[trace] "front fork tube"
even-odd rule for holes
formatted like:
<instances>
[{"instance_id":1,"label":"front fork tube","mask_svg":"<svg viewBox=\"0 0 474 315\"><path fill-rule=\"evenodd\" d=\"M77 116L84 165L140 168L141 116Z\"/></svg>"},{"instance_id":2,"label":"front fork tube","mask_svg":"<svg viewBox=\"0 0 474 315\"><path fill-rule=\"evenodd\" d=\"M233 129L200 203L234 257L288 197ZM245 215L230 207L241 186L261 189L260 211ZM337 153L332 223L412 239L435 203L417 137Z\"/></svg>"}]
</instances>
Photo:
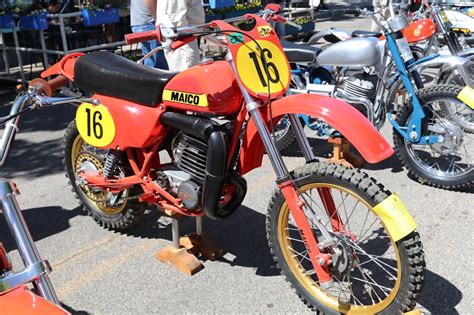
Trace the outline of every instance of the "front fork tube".
<instances>
[{"instance_id":1,"label":"front fork tube","mask_svg":"<svg viewBox=\"0 0 474 315\"><path fill-rule=\"evenodd\" d=\"M40 296L58 305L60 304L48 275L50 268L47 261L43 261L38 251L16 200L15 193L18 193L16 187L13 182L10 182L5 179L0 179L0 190L1 210L11 232L14 237L20 255L25 266L25 271L18 274L17 278L22 278L26 281L32 281L35 285ZM7 285L13 287L24 282L12 280L10 284L7 280Z\"/></svg>"},{"instance_id":2,"label":"front fork tube","mask_svg":"<svg viewBox=\"0 0 474 315\"><path fill-rule=\"evenodd\" d=\"M254 121L262 140L269 158L277 176L277 183L288 205L303 240L314 269L322 287L328 287L332 285L333 281L328 270L328 262L331 256L327 254L321 253L317 242L303 209L304 204L303 200L299 197L289 173L279 152L271 138L269 132L258 107L255 107L248 110ZM312 160L314 156L311 151L307 151L304 158ZM290 115L290 119L296 120L294 125L300 127L298 119L295 115ZM305 136L297 135L298 140L304 142L303 139L307 139ZM303 132L301 130L294 132ZM311 150L308 143L309 150Z\"/></svg>"},{"instance_id":3,"label":"front fork tube","mask_svg":"<svg viewBox=\"0 0 474 315\"><path fill-rule=\"evenodd\" d=\"M314 153L308 140L308 139L304 133L304 131L303 127L300 122L298 115L294 114L289 114L290 123L292 128L294 132L299 146L307 163L309 163L316 160Z\"/></svg>"},{"instance_id":4,"label":"front fork tube","mask_svg":"<svg viewBox=\"0 0 474 315\"><path fill-rule=\"evenodd\" d=\"M331 225L334 232L344 232L345 230L344 226L335 206L334 200L332 197L331 192L329 188L318 188L317 190L322 202L325 209L330 219Z\"/></svg>"},{"instance_id":5,"label":"front fork tube","mask_svg":"<svg viewBox=\"0 0 474 315\"><path fill-rule=\"evenodd\" d=\"M408 141L416 143L420 142L421 138L422 119L425 117L423 110L418 98L414 87L410 79L408 71L405 62L399 52L398 47L392 34L387 34L387 42L396 66L412 104L413 109L412 116L406 130L400 126L392 117L390 112L386 115L394 128Z\"/></svg>"},{"instance_id":6,"label":"front fork tube","mask_svg":"<svg viewBox=\"0 0 474 315\"><path fill-rule=\"evenodd\" d=\"M272 140L268 129L257 102L255 102L238 78L236 69L230 53L228 53L226 57L230 65L245 101L247 110L254 122L261 138L273 168L277 176L277 182L296 222L298 228L303 240L314 269L323 288L331 286L333 281L328 271L328 261L331 256L320 252L316 239L309 224L303 209L304 204L302 200L298 195L291 177L279 151ZM315 158L307 151L305 156L306 160ZM301 136L296 137L300 139L307 138ZM297 131L302 133L301 125L299 125L301 130ZM307 143L308 148L310 149L309 143ZM293 119L297 119L296 115Z\"/></svg>"}]
</instances>

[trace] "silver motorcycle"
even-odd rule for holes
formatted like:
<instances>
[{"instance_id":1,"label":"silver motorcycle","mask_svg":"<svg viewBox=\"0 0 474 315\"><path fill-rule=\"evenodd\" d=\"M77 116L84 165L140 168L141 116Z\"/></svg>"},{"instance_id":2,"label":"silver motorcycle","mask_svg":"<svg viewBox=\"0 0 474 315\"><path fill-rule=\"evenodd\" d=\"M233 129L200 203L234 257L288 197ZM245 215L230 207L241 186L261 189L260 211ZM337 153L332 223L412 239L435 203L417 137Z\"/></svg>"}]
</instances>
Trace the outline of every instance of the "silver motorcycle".
<instances>
[{"instance_id":1,"label":"silver motorcycle","mask_svg":"<svg viewBox=\"0 0 474 315\"><path fill-rule=\"evenodd\" d=\"M472 184L474 180L474 145L471 134L464 129L459 117L471 115L474 110L457 98L463 88L455 85L437 85L426 89L419 73L429 67L441 67L452 72L457 71L468 84L468 91L472 91L472 83L467 69L473 64L470 60L456 56L435 55L421 60L415 61L409 46L401 31L408 26L408 20L402 16L390 19L385 25L379 26L385 30L386 42L370 36L350 39L338 42L321 51L304 50L302 44L298 55L295 49L287 48L287 56L292 63L293 75L293 86L292 93L313 93L329 95L344 100L362 111L379 130L388 118L394 127L394 138L395 148L401 161L421 182L448 189ZM333 132L325 123L313 120L309 126L321 135ZM420 127L406 125L411 120L412 110L416 107L421 107L416 111L424 113ZM436 134L438 142L416 139L421 134L428 137ZM399 103L399 96L403 96L408 100L402 107ZM375 20L374 13L367 13ZM408 132L412 127L420 129ZM387 39L393 36L392 43ZM302 56L306 57L304 65ZM400 128L401 119L404 126ZM421 104L415 106L416 101Z\"/></svg>"}]
</instances>

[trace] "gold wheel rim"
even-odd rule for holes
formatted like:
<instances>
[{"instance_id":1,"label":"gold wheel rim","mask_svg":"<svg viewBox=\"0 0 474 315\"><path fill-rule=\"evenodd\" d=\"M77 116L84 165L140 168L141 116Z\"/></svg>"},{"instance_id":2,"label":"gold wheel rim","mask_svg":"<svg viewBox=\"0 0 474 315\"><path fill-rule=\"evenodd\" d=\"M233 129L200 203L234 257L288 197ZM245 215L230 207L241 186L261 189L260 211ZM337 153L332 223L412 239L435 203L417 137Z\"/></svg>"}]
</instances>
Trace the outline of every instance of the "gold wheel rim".
<instances>
[{"instance_id":1,"label":"gold wheel rim","mask_svg":"<svg viewBox=\"0 0 474 315\"><path fill-rule=\"evenodd\" d=\"M290 214L288 205L285 200L279 213L277 224L278 240L284 258L287 265L298 281L304 288L308 292L316 299L327 307L340 312L348 314L375 314L387 308L393 301L397 295L400 287L402 274L401 273L400 259L397 247L391 236L385 228L385 230L388 236L390 236L390 242L393 247L397 262L397 277L390 293L384 300L372 305L358 305L342 303L338 301L337 297L327 294L322 288L315 284L314 280L309 275L305 273L297 259L295 254L291 250L293 247L289 238L289 229L287 229ZM376 216L372 207L366 201L359 197L351 191L343 187L327 183L311 183L300 188L300 192L303 193L314 188L332 188L346 193L355 198L368 208Z\"/></svg>"},{"instance_id":2,"label":"gold wheel rim","mask_svg":"<svg viewBox=\"0 0 474 315\"><path fill-rule=\"evenodd\" d=\"M79 188L83 193L90 203L98 210L103 213L107 215L116 215L121 213L125 208L127 204L126 200L121 204L117 207L113 207L109 206L104 202L97 201L102 197L84 187L80 186ZM76 163L78 162L78 156L85 150L84 145L85 143L82 137L78 134L73 143L71 151L71 159L72 169L75 177L77 167ZM93 162L100 171L102 170L102 163L98 160ZM124 190L124 198L128 197L128 190Z\"/></svg>"}]
</instances>

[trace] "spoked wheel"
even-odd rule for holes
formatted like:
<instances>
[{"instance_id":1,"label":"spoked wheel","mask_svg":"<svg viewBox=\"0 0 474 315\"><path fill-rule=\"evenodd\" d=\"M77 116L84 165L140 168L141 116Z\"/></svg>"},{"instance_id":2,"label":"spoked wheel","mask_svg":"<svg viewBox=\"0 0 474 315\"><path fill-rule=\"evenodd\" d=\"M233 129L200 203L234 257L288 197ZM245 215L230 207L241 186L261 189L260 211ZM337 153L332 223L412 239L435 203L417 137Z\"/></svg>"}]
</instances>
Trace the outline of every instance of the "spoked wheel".
<instances>
[{"instance_id":1,"label":"spoked wheel","mask_svg":"<svg viewBox=\"0 0 474 315\"><path fill-rule=\"evenodd\" d=\"M426 116L423 136L435 135L441 138L442 142L429 145L415 144L404 139L399 133L394 130L394 144L398 157L411 173L417 177L419 181L433 186L451 189L472 185L474 181L474 134L465 131L461 119L474 111L456 97L461 91L463 87L448 85L432 87L419 91L419 98ZM398 113L397 120L400 126L406 126L411 118L411 106L403 106Z\"/></svg>"},{"instance_id":2,"label":"spoked wheel","mask_svg":"<svg viewBox=\"0 0 474 315\"><path fill-rule=\"evenodd\" d=\"M374 207L388 197L390 193L366 174L340 165L321 163L311 163L294 171L294 178L298 183L301 196L305 204L305 214L320 247L327 241L318 226L323 226L337 246L337 254L332 254L332 260L328 269L333 281L330 285L322 285L319 281L294 219L285 200L278 190L272 198L267 219L267 235L271 251L278 266L301 298L309 307L325 314L373 314L377 313L392 314L413 309L423 284L424 256L418 233L412 232L398 241L389 233ZM320 196L323 192L330 195L334 207L327 207L327 199L323 202Z\"/></svg>"},{"instance_id":3,"label":"spoked wheel","mask_svg":"<svg viewBox=\"0 0 474 315\"><path fill-rule=\"evenodd\" d=\"M139 188L133 187L122 192L116 194L92 187L82 182L78 177L79 170L90 172L97 174L102 174L104 159L108 150L102 150L87 144L82 138L77 130L75 121L72 121L67 128L65 135L65 158L63 162L65 166L66 173L73 190L83 206L85 211L99 224L104 227L116 230L124 230L136 225L144 212L144 205L138 202L134 196L139 193ZM123 177L128 170L126 164L121 162L116 171L119 177Z\"/></svg>"},{"instance_id":4,"label":"spoked wheel","mask_svg":"<svg viewBox=\"0 0 474 315\"><path fill-rule=\"evenodd\" d=\"M474 133L474 110L470 110L469 108L465 108L460 111L456 111L455 107L450 106L444 109L446 111L445 115L455 115L459 123L463 130L470 133ZM461 86L465 86L464 81L457 71L449 71L443 78L441 83L444 84L454 85ZM474 69L474 65L471 65L471 76Z\"/></svg>"}]
</instances>

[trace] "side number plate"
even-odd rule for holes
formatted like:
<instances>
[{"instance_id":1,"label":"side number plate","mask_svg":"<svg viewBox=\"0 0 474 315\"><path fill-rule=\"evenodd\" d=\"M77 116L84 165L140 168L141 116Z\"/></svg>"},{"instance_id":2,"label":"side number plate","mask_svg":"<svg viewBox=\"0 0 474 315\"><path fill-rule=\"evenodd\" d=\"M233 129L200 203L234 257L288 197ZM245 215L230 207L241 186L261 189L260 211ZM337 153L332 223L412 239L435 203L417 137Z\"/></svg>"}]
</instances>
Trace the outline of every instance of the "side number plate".
<instances>
[{"instance_id":1,"label":"side number plate","mask_svg":"<svg viewBox=\"0 0 474 315\"><path fill-rule=\"evenodd\" d=\"M93 146L98 147L103 147L108 145L113 141L116 131L114 121L106 106L101 105L95 106L89 103L82 103L77 110L76 115L76 125L79 132L84 141Z\"/></svg>"}]
</instances>

